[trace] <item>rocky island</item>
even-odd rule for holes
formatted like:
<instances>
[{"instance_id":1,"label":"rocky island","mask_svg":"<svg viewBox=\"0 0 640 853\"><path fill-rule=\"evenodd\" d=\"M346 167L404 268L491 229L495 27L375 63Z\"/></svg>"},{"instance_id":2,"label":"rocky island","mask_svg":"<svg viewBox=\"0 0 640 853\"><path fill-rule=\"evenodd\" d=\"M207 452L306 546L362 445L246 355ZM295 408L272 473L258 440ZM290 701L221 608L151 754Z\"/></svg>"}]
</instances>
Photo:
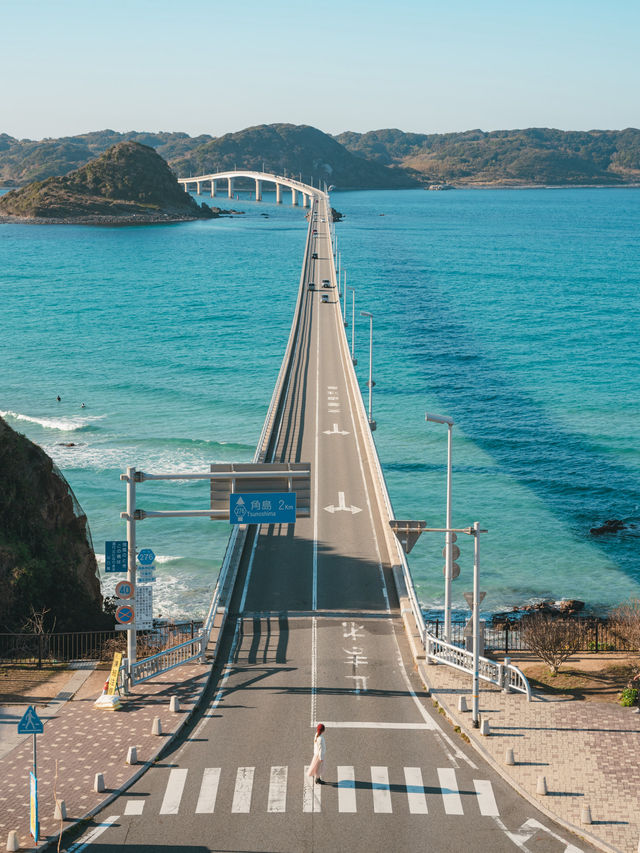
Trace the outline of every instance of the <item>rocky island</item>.
<instances>
[{"instance_id":1,"label":"rocky island","mask_svg":"<svg viewBox=\"0 0 640 853\"><path fill-rule=\"evenodd\" d=\"M224 212L196 202L185 192L164 160L154 149L133 141L124 141L113 146L89 163L65 176L48 178L11 191L0 199L0 221L11 222L86 224L144 224L213 218Z\"/></svg>"}]
</instances>

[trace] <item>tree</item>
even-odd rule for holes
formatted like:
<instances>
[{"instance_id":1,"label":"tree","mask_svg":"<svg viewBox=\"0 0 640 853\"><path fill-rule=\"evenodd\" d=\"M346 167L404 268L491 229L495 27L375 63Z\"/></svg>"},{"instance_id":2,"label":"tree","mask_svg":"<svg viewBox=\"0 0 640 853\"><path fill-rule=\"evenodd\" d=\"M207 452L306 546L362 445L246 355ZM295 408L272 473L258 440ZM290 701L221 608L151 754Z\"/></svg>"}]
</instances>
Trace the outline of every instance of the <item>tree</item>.
<instances>
[{"instance_id":1,"label":"tree","mask_svg":"<svg viewBox=\"0 0 640 853\"><path fill-rule=\"evenodd\" d=\"M535 654L548 665L552 674L557 675L560 665L576 652L579 645L579 634L574 623L569 620L563 619L540 613L536 613L523 619L521 626L521 635L526 646Z\"/></svg>"}]
</instances>

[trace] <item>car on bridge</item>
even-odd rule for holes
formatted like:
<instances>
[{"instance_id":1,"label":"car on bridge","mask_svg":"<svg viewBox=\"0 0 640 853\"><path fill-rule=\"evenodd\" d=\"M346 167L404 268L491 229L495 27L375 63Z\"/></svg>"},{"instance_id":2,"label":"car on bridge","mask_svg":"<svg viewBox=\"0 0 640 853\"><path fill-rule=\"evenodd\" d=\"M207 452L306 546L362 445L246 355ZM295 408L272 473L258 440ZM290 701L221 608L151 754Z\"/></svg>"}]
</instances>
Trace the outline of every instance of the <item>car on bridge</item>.
<instances>
[{"instance_id":1,"label":"car on bridge","mask_svg":"<svg viewBox=\"0 0 640 853\"><path fill-rule=\"evenodd\" d=\"M312 255L312 259L316 260L318 259L318 255L317 252L313 252Z\"/></svg>"},{"instance_id":2,"label":"car on bridge","mask_svg":"<svg viewBox=\"0 0 640 853\"><path fill-rule=\"evenodd\" d=\"M308 284L308 288L311 290L315 290L315 283L312 281L311 280Z\"/></svg>"},{"instance_id":3,"label":"car on bridge","mask_svg":"<svg viewBox=\"0 0 640 853\"><path fill-rule=\"evenodd\" d=\"M322 287L325 288L331 288L332 286L331 282L329 280L325 279L326 280L322 280Z\"/></svg>"},{"instance_id":4,"label":"car on bridge","mask_svg":"<svg viewBox=\"0 0 640 853\"><path fill-rule=\"evenodd\" d=\"M323 303L327 303L329 302L329 298L328 294L322 294L322 296L321 300Z\"/></svg>"}]
</instances>

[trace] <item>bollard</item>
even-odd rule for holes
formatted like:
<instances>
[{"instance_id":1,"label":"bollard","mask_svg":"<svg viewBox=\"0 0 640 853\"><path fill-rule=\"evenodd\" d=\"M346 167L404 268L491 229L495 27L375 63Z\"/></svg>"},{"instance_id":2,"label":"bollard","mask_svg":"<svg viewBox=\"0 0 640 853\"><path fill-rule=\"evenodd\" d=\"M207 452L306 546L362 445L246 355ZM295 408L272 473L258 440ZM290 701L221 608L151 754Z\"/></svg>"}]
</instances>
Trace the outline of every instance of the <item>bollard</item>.
<instances>
[{"instance_id":1,"label":"bollard","mask_svg":"<svg viewBox=\"0 0 640 853\"><path fill-rule=\"evenodd\" d=\"M64 800L55 800L54 820L62 821L67 820L67 814L66 805Z\"/></svg>"},{"instance_id":2,"label":"bollard","mask_svg":"<svg viewBox=\"0 0 640 853\"><path fill-rule=\"evenodd\" d=\"M129 765L137 765L137 747L133 746L129 746L128 750L126 762Z\"/></svg>"},{"instance_id":3,"label":"bollard","mask_svg":"<svg viewBox=\"0 0 640 853\"><path fill-rule=\"evenodd\" d=\"M94 781L94 791L99 793L104 792L105 788L104 781L104 777L102 773L96 773Z\"/></svg>"},{"instance_id":4,"label":"bollard","mask_svg":"<svg viewBox=\"0 0 640 853\"><path fill-rule=\"evenodd\" d=\"M468 709L465 696L459 696L458 701L458 711L461 712L466 712L469 710Z\"/></svg>"},{"instance_id":5,"label":"bollard","mask_svg":"<svg viewBox=\"0 0 640 853\"><path fill-rule=\"evenodd\" d=\"M480 727L480 734L484 736L490 736L490 727L488 719L482 719Z\"/></svg>"},{"instance_id":6,"label":"bollard","mask_svg":"<svg viewBox=\"0 0 640 853\"><path fill-rule=\"evenodd\" d=\"M180 711L180 707L178 697L174 695L170 699L170 711L177 713Z\"/></svg>"},{"instance_id":7,"label":"bollard","mask_svg":"<svg viewBox=\"0 0 640 853\"><path fill-rule=\"evenodd\" d=\"M581 808L581 824L591 824L592 822L590 807L589 805L583 805Z\"/></svg>"},{"instance_id":8,"label":"bollard","mask_svg":"<svg viewBox=\"0 0 640 853\"><path fill-rule=\"evenodd\" d=\"M546 780L545 776L538 776L537 783L537 788L536 793L545 797L548 794Z\"/></svg>"},{"instance_id":9,"label":"bollard","mask_svg":"<svg viewBox=\"0 0 640 853\"><path fill-rule=\"evenodd\" d=\"M6 850L12 853L19 850L19 844L18 835L17 831L13 830L9 831L7 841Z\"/></svg>"},{"instance_id":10,"label":"bollard","mask_svg":"<svg viewBox=\"0 0 640 853\"><path fill-rule=\"evenodd\" d=\"M513 748L507 748L505 752L505 757L504 761L505 765L510 766L515 765Z\"/></svg>"},{"instance_id":11,"label":"bollard","mask_svg":"<svg viewBox=\"0 0 640 853\"><path fill-rule=\"evenodd\" d=\"M158 736L162 734L162 728L161 721L160 717L155 717L152 724L152 729L151 734Z\"/></svg>"}]
</instances>

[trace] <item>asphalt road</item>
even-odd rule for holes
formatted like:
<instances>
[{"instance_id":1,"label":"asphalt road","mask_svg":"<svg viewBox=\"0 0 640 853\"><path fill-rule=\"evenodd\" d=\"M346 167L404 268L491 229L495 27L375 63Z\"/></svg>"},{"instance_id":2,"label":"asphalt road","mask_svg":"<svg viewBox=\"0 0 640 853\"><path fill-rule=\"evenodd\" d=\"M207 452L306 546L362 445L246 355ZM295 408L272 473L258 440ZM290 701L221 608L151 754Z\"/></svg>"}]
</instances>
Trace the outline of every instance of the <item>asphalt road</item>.
<instances>
[{"instance_id":1,"label":"asphalt road","mask_svg":"<svg viewBox=\"0 0 640 853\"><path fill-rule=\"evenodd\" d=\"M351 400L339 340L342 322L336 288L322 289L321 279L331 279L329 225L322 213L309 225L319 233L310 242L306 279L315 282L315 290L304 289L301 327L288 384L287 404L271 450L271 460L312 462L312 516L291 526L264 526L249 539L232 602L222 653L202 714L163 759L100 815L91 831L68 849L115 850L268 851L429 851L590 851L595 849L560 829L516 794L439 717L414 674L386 558L379 545L382 520L375 514L371 483L354 412L360 401ZM327 750L324 785L311 785L305 770L311 760L315 723L325 722Z\"/></svg>"}]
</instances>

